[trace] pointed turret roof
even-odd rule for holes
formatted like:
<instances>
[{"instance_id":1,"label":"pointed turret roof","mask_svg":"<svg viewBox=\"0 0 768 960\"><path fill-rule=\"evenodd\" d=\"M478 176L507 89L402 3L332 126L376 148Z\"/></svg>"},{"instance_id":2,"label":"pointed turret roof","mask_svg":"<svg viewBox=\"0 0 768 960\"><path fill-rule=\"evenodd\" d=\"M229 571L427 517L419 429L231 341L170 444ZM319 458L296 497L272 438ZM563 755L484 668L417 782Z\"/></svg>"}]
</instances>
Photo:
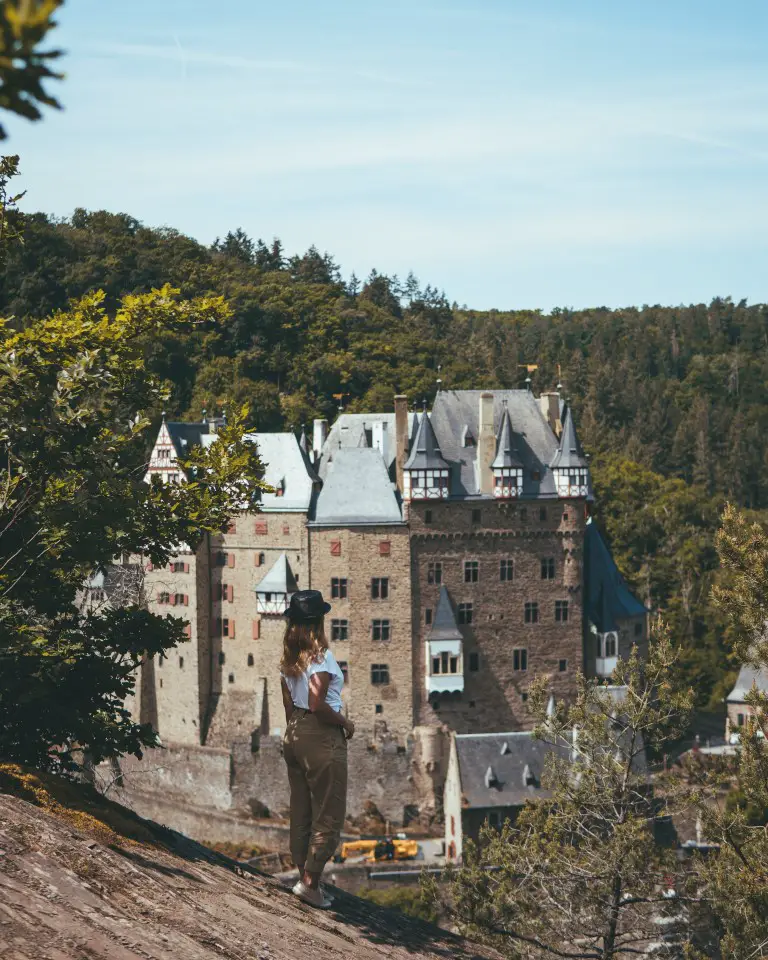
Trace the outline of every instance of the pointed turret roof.
<instances>
[{"instance_id":1,"label":"pointed turret roof","mask_svg":"<svg viewBox=\"0 0 768 960\"><path fill-rule=\"evenodd\" d=\"M462 635L458 628L449 594L445 585L441 586L436 612L431 628L427 636L427 641L448 640L462 640Z\"/></svg>"},{"instance_id":2,"label":"pointed turret roof","mask_svg":"<svg viewBox=\"0 0 768 960\"><path fill-rule=\"evenodd\" d=\"M588 462L584 454L577 435L573 416L570 407L566 407L562 416L562 422L563 426L558 448L549 466L553 469L584 468L588 466Z\"/></svg>"},{"instance_id":3,"label":"pointed turret roof","mask_svg":"<svg viewBox=\"0 0 768 960\"><path fill-rule=\"evenodd\" d=\"M518 453L512 428L508 407L505 400L500 425L497 437L497 443L496 456L491 466L492 469L513 468L523 469L523 465Z\"/></svg>"},{"instance_id":4,"label":"pointed turret roof","mask_svg":"<svg viewBox=\"0 0 768 960\"><path fill-rule=\"evenodd\" d=\"M448 469L448 463L443 459L437 439L429 417L425 410L420 419L416 436L411 448L410 456L404 465L404 469Z\"/></svg>"},{"instance_id":5,"label":"pointed turret roof","mask_svg":"<svg viewBox=\"0 0 768 960\"><path fill-rule=\"evenodd\" d=\"M269 571L256 587L257 593L294 593L299 589L287 559L286 553L282 553Z\"/></svg>"}]
</instances>

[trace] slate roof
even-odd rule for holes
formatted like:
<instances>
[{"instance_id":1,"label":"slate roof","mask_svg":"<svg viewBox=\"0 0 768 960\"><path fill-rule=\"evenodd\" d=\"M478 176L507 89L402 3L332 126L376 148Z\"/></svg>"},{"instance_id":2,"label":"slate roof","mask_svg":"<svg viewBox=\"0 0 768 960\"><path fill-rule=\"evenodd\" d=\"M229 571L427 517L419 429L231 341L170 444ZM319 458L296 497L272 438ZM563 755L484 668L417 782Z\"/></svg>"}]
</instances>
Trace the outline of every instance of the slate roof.
<instances>
[{"instance_id":1,"label":"slate roof","mask_svg":"<svg viewBox=\"0 0 768 960\"><path fill-rule=\"evenodd\" d=\"M177 455L184 456L192 446L203 445L203 438L211 432L208 422L191 423L167 422L165 424Z\"/></svg>"},{"instance_id":2,"label":"slate roof","mask_svg":"<svg viewBox=\"0 0 768 960\"><path fill-rule=\"evenodd\" d=\"M447 588L444 584L440 590L435 616L426 637L428 641L463 639L457 625L453 608Z\"/></svg>"},{"instance_id":3,"label":"slate roof","mask_svg":"<svg viewBox=\"0 0 768 960\"><path fill-rule=\"evenodd\" d=\"M492 469L511 468L519 468L523 467L517 448L517 442L512 429L508 407L505 403L502 411L500 427L497 436L496 456L492 464Z\"/></svg>"},{"instance_id":4,"label":"slate roof","mask_svg":"<svg viewBox=\"0 0 768 960\"><path fill-rule=\"evenodd\" d=\"M413 470L436 469L447 469L448 465L442 456L438 442L428 414L425 411L420 418L415 440L411 445L410 453L404 465L404 469Z\"/></svg>"},{"instance_id":5,"label":"slate roof","mask_svg":"<svg viewBox=\"0 0 768 960\"><path fill-rule=\"evenodd\" d=\"M383 458L377 449L354 446L337 449L330 453L330 462L326 464L325 480L316 502L313 524L335 526L349 525L402 523L400 503Z\"/></svg>"},{"instance_id":6,"label":"slate roof","mask_svg":"<svg viewBox=\"0 0 768 960\"><path fill-rule=\"evenodd\" d=\"M339 449L360 446L362 433L372 429L375 422L385 422L388 439L386 466L391 477L394 472L393 468L396 454L395 416L394 411L387 413L367 413L363 414L343 413L338 417L331 427L321 452L321 458L318 470L320 476L323 481L335 454ZM413 412L408 412L409 437L413 437L418 421L417 415Z\"/></svg>"},{"instance_id":7,"label":"slate roof","mask_svg":"<svg viewBox=\"0 0 768 960\"><path fill-rule=\"evenodd\" d=\"M648 612L644 605L634 597L620 573L596 524L591 518L586 524L584 546L585 610L588 618L601 633L618 630L618 620L643 616Z\"/></svg>"},{"instance_id":8,"label":"slate roof","mask_svg":"<svg viewBox=\"0 0 768 960\"><path fill-rule=\"evenodd\" d=\"M266 512L305 512L309 510L314 488L313 484L317 478L307 456L302 450L293 433L257 433L245 434L245 438L255 443L262 461L265 466L265 480L272 487L285 486L282 497L275 494L261 494L261 511Z\"/></svg>"},{"instance_id":9,"label":"slate roof","mask_svg":"<svg viewBox=\"0 0 768 960\"><path fill-rule=\"evenodd\" d=\"M751 690L753 683L756 684L758 690L764 693L768 693L768 667L763 667L757 668L746 664L741 667L735 686L727 696L727 702L732 703L744 703L746 694Z\"/></svg>"},{"instance_id":10,"label":"slate roof","mask_svg":"<svg viewBox=\"0 0 768 960\"><path fill-rule=\"evenodd\" d=\"M293 593L297 591L298 587L293 573L288 562L286 554L282 553L265 576L256 587L257 593Z\"/></svg>"},{"instance_id":11,"label":"slate roof","mask_svg":"<svg viewBox=\"0 0 768 960\"><path fill-rule=\"evenodd\" d=\"M466 801L465 808L483 808L523 806L526 801L549 797L549 792L541 788L541 776L547 756L553 752L567 760L571 753L567 745L555 746L534 738L532 732L517 732L454 736L459 769L462 796ZM526 786L524 782L526 767L534 779L535 784ZM487 785L489 767L495 778L495 784Z\"/></svg>"},{"instance_id":12,"label":"slate roof","mask_svg":"<svg viewBox=\"0 0 768 960\"><path fill-rule=\"evenodd\" d=\"M549 464L553 469L582 468L588 467L588 462L585 456L577 435L574 419L570 408L566 408L562 416L562 431L557 451Z\"/></svg>"},{"instance_id":13,"label":"slate roof","mask_svg":"<svg viewBox=\"0 0 768 960\"><path fill-rule=\"evenodd\" d=\"M524 471L522 497L527 498L545 497L554 498L558 495L549 465L558 448L557 438L548 424L535 397L528 390L452 390L437 393L431 415L431 421L443 458L451 464L450 495L459 498L480 496L477 464L478 446L462 447L462 438L467 428L474 440L479 441L479 403L481 394L491 392L494 398L494 424L500 425L505 401L509 413L511 429L518 444L518 452ZM532 479L535 472L540 476L539 480Z\"/></svg>"}]
</instances>

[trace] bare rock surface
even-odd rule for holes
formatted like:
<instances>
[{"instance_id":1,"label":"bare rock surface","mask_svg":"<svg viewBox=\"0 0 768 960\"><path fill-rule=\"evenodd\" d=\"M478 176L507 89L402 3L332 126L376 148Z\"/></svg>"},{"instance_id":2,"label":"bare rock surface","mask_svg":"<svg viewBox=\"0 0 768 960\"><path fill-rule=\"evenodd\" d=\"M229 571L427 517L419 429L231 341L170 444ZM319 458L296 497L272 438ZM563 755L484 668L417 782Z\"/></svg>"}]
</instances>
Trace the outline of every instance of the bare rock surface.
<instances>
[{"instance_id":1,"label":"bare rock surface","mask_svg":"<svg viewBox=\"0 0 768 960\"><path fill-rule=\"evenodd\" d=\"M81 821L60 808L50 811L16 796L0 792L0 959L7 960L300 960L343 958L407 960L489 960L497 955L423 922L378 907L337 890L332 910L323 913L303 904L280 882L218 854L174 832L137 818L133 837L86 817Z\"/></svg>"}]
</instances>

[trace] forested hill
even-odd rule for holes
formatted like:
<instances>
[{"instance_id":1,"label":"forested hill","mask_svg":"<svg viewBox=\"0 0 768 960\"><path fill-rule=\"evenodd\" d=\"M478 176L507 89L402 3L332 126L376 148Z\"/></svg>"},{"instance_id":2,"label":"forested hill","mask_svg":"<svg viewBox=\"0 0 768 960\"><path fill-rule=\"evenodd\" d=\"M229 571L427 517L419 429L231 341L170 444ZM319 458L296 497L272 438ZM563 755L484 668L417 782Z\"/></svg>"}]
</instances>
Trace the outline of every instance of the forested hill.
<instances>
[{"instance_id":1,"label":"forested hill","mask_svg":"<svg viewBox=\"0 0 768 960\"><path fill-rule=\"evenodd\" d=\"M66 306L68 300L100 287L112 304L123 294L171 283L185 294L222 293L233 307L232 318L223 329L198 329L185 338L171 337L148 345L155 368L172 386L169 417L194 417L236 402L250 401L257 428L272 430L335 414L340 393L347 409L387 410L398 391L418 402L433 397L438 376L448 388L521 387L527 374L523 364L539 364L533 375L533 390L551 389L560 379L576 411L582 440L595 458L601 516L621 565L642 598L666 611L690 653L690 671L703 696L722 697L721 629L706 598L715 562L712 541L720 500L727 498L754 509L768 508L768 307L723 299L691 306L539 311L476 311L450 303L444 295L410 276L404 281L373 272L366 281L344 280L332 258L313 249L301 256L287 256L277 240L267 246L237 230L209 248L171 229L149 229L127 215L77 210L69 220L55 221L40 213L26 217L25 244L10 250L0 290L3 312L20 324Z\"/></svg>"}]
</instances>

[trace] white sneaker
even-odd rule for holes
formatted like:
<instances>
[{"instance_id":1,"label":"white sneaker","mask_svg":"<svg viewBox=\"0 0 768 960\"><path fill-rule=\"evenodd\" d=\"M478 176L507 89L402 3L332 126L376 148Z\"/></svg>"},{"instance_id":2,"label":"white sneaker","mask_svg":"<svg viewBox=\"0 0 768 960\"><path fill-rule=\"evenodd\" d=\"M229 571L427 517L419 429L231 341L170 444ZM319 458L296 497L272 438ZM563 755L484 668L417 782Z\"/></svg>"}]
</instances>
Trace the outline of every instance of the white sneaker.
<instances>
[{"instance_id":1,"label":"white sneaker","mask_svg":"<svg viewBox=\"0 0 768 960\"><path fill-rule=\"evenodd\" d=\"M292 888L292 892L302 900L310 905L319 909L329 909L332 903L332 899L325 894L321 888L313 889L309 887L300 879Z\"/></svg>"}]
</instances>

